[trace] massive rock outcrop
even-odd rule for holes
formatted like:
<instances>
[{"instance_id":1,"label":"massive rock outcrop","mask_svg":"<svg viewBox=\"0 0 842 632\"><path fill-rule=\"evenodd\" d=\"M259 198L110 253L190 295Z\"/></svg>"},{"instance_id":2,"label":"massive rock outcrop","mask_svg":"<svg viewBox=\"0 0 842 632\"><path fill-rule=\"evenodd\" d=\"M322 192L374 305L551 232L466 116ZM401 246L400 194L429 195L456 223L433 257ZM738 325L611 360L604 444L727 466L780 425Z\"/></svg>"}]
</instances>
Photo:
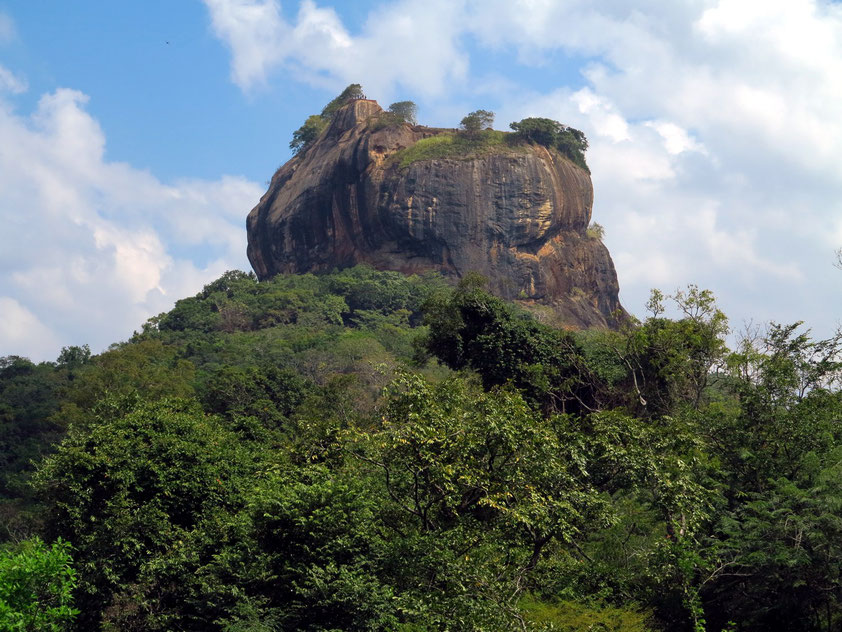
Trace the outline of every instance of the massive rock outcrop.
<instances>
[{"instance_id":1,"label":"massive rock outcrop","mask_svg":"<svg viewBox=\"0 0 842 632\"><path fill-rule=\"evenodd\" d=\"M404 124L383 126L383 110L372 100L356 100L340 108L323 134L302 154L292 158L273 176L267 192L248 216L248 257L260 280L281 273L304 273L367 263L377 268L413 272L432 270L459 277L473 270L489 278L489 289L504 298L551 306L560 322L576 327L615 326L619 305L617 277L610 255L600 240L586 236L594 196L589 174L556 152L538 145L500 146L466 157L402 160L408 148L423 139L451 131Z\"/></svg>"}]
</instances>

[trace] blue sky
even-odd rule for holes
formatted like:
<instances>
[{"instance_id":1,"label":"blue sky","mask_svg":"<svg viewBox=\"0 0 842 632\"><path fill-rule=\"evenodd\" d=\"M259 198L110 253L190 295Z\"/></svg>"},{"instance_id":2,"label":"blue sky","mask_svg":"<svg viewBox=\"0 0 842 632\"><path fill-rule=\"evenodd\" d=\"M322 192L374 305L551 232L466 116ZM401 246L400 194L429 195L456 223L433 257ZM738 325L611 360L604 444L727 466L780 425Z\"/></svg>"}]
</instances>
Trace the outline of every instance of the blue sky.
<instances>
[{"instance_id":1,"label":"blue sky","mask_svg":"<svg viewBox=\"0 0 842 632\"><path fill-rule=\"evenodd\" d=\"M833 267L834 250L842 245L842 15L839 4L812 0L705 0L590 3L584 0L384 0L379 2L264 0L25 2L0 0L0 222L0 353L52 360L63 345L89 343L96 351L127 337L145 321L229 268L247 269L244 221L274 170L288 158L291 132L346 85L357 81L383 105L402 98L417 101L421 123L453 127L466 112L479 108L496 110L498 129L525 116L548 116L584 130L592 144L588 155L595 187L594 219L606 227L606 241L617 266L623 304L640 316L650 287L671 291L693 282L714 291L736 330L751 322L805 320L820 335L829 336L840 322L842 272Z\"/></svg>"}]
</instances>

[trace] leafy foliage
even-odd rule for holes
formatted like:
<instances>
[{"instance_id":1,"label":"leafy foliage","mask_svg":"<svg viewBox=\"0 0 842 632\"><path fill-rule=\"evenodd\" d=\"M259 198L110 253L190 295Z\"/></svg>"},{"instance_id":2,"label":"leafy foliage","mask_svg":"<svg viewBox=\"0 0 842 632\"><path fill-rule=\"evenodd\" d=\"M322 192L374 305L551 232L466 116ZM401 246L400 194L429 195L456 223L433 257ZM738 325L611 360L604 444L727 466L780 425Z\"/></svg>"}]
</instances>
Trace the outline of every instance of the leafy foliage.
<instances>
[{"instance_id":1,"label":"leafy foliage","mask_svg":"<svg viewBox=\"0 0 842 632\"><path fill-rule=\"evenodd\" d=\"M493 126L495 116L493 112L486 110L477 110L470 113L463 118L460 123L460 129L467 135L472 137L477 135L480 131Z\"/></svg>"},{"instance_id":2,"label":"leafy foliage","mask_svg":"<svg viewBox=\"0 0 842 632\"><path fill-rule=\"evenodd\" d=\"M196 404L179 400L163 400L157 403L141 404L123 416L101 419L86 430L74 429L38 470L35 481L50 511L48 532L73 544L79 579L77 602L81 609L80 624L94 625L95 619L140 584L155 580L146 577L161 557L174 555L210 515L242 506L241 487L246 476L254 472L254 461L243 444L214 418L205 416ZM148 589L162 589L154 584Z\"/></svg>"},{"instance_id":3,"label":"leafy foliage","mask_svg":"<svg viewBox=\"0 0 842 632\"><path fill-rule=\"evenodd\" d=\"M726 346L727 322L710 292L691 286L668 295L655 291L647 305L651 316L615 331L559 331L483 290L483 280L470 274L455 288L436 276L406 276L362 266L328 274L280 276L259 284L253 275L232 270L148 322L132 339L93 356L85 346L65 348L55 363L36 364L15 356L0 360L1 532L9 540L0 553L0 616L14 629L193 630L574 630L833 630L842 623L842 493L840 489L842 336L816 341L799 324L774 326L743 337L733 351ZM516 152L503 133L484 131L475 140L456 134L459 143L494 143Z\"/></svg>"},{"instance_id":4,"label":"leafy foliage","mask_svg":"<svg viewBox=\"0 0 842 632\"><path fill-rule=\"evenodd\" d=\"M583 132L574 128L566 126L551 119L536 117L529 117L518 122L514 122L509 125L519 138L545 146L555 148L574 163L589 172L584 155L588 147L588 142Z\"/></svg>"},{"instance_id":5,"label":"leafy foliage","mask_svg":"<svg viewBox=\"0 0 842 632\"><path fill-rule=\"evenodd\" d=\"M306 120L304 124L293 133L293 138L289 145L290 149L296 154L304 150L318 138L327 126L328 120L322 116L318 115L310 115Z\"/></svg>"},{"instance_id":6,"label":"leafy foliage","mask_svg":"<svg viewBox=\"0 0 842 632\"><path fill-rule=\"evenodd\" d=\"M604 238L605 232L604 227L600 224L596 222L592 222L588 227L586 232L587 236L591 239L595 239L600 241Z\"/></svg>"},{"instance_id":7,"label":"leafy foliage","mask_svg":"<svg viewBox=\"0 0 842 632\"><path fill-rule=\"evenodd\" d=\"M67 629L78 613L72 606L72 591L76 582L68 543L59 539L49 547L36 537L14 545L8 544L0 548L0 630L33 630L57 632Z\"/></svg>"},{"instance_id":8,"label":"leafy foliage","mask_svg":"<svg viewBox=\"0 0 842 632\"><path fill-rule=\"evenodd\" d=\"M511 382L533 406L546 410L573 411L586 406L588 385L582 381L576 365L581 355L572 336L561 331L545 326L473 284L469 278L454 293L432 296L425 307L429 331L426 348L446 365L456 370L470 367L478 372L487 388Z\"/></svg>"},{"instance_id":9,"label":"leafy foliage","mask_svg":"<svg viewBox=\"0 0 842 632\"><path fill-rule=\"evenodd\" d=\"M351 100L364 98L360 84L351 84L325 106L320 114L314 114L309 116L301 127L294 132L292 140L289 145L294 154L303 153L322 133L327 127L337 110Z\"/></svg>"},{"instance_id":10,"label":"leafy foliage","mask_svg":"<svg viewBox=\"0 0 842 632\"><path fill-rule=\"evenodd\" d=\"M417 105L412 101L400 101L391 104L388 108L388 111L401 121L412 125L417 125Z\"/></svg>"},{"instance_id":11,"label":"leafy foliage","mask_svg":"<svg viewBox=\"0 0 842 632\"><path fill-rule=\"evenodd\" d=\"M364 98L362 87L360 84L353 83L348 85L341 93L327 104L323 109L320 115L323 119L330 120L338 109L347 103L352 100Z\"/></svg>"}]
</instances>

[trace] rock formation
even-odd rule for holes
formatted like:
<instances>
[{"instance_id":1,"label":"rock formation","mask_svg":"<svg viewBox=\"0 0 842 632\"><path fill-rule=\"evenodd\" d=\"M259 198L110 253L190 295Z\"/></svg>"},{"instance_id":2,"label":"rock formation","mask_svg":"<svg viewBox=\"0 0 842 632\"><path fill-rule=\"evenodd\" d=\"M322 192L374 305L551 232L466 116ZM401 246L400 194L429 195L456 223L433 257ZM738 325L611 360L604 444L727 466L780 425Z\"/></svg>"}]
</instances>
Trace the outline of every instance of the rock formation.
<instances>
[{"instance_id":1,"label":"rock formation","mask_svg":"<svg viewBox=\"0 0 842 632\"><path fill-rule=\"evenodd\" d=\"M359 263L409 273L433 270L457 277L474 270L489 279L489 290L504 298L551 306L561 322L573 327L614 326L619 305L616 273L610 255L600 240L587 236L594 193L589 174L554 151L538 145L502 146L474 155L402 161L407 149L423 139L453 131L401 124L384 125L383 110L372 100L355 100L337 111L329 126L309 148L282 166L273 177L268 190L248 217L248 257L260 280L281 273L300 273L341 268Z\"/></svg>"}]
</instances>

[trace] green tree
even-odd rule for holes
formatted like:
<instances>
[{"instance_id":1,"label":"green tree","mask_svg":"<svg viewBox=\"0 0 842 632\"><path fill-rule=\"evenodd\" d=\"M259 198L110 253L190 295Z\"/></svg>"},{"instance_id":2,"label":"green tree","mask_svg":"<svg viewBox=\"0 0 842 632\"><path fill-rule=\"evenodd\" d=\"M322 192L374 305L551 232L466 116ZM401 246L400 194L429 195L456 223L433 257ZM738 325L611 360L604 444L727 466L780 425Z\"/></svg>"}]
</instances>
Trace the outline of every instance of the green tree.
<instances>
[{"instance_id":1,"label":"green tree","mask_svg":"<svg viewBox=\"0 0 842 632\"><path fill-rule=\"evenodd\" d=\"M336 97L327 104L323 109L321 113L322 118L329 121L333 116L337 110L347 103L352 100L361 99L365 97L361 85L353 83L349 85Z\"/></svg>"},{"instance_id":2,"label":"green tree","mask_svg":"<svg viewBox=\"0 0 842 632\"><path fill-rule=\"evenodd\" d=\"M623 346L614 348L617 358L627 367L627 378L621 387L630 397L626 403L641 416L648 417L676 414L684 407L698 409L703 403L714 370L722 367L728 351L725 342L728 326L727 318L717 307L712 293L692 285L685 291L679 290L669 297L682 313L682 318L673 320L660 316L652 316L640 325L628 329ZM663 295L655 290L649 304L656 314L663 309L661 302Z\"/></svg>"},{"instance_id":3,"label":"green tree","mask_svg":"<svg viewBox=\"0 0 842 632\"><path fill-rule=\"evenodd\" d=\"M508 629L517 618L517 600L525 577L533 572L545 548L553 541L573 543L589 525L599 524L606 516L607 505L590 486L580 451L581 441L564 441L564 420L546 420L529 408L517 394L510 391L484 393L456 378L434 386L415 375L403 373L391 384L381 427L367 431L359 430L351 443L356 457L369 466L369 474L378 477L386 500L380 512L394 544L390 581L410 604L427 604L425 618L436 630L452 625L464 629ZM417 582L423 576L424 588Z\"/></svg>"},{"instance_id":4,"label":"green tree","mask_svg":"<svg viewBox=\"0 0 842 632\"><path fill-rule=\"evenodd\" d=\"M768 481L764 493L748 493L741 503L722 517L708 554L712 560L703 594L709 605L712 623L721 625L729 620L738 621L745 629L779 631L815 631L830 632L839 628L842 618L842 520L839 510L842 494L839 459L842 454L838 448L832 455L833 465L813 471L808 480L793 481L783 477Z\"/></svg>"},{"instance_id":5,"label":"green tree","mask_svg":"<svg viewBox=\"0 0 842 632\"><path fill-rule=\"evenodd\" d=\"M112 398L136 396L152 400L168 397L188 397L194 394L193 382L196 370L192 363L179 357L177 348L157 340L149 339L117 347L95 357L86 365L84 375L73 381L65 393L63 405L55 416L65 423L85 420L99 401L108 396Z\"/></svg>"},{"instance_id":6,"label":"green tree","mask_svg":"<svg viewBox=\"0 0 842 632\"><path fill-rule=\"evenodd\" d=\"M512 122L509 127L515 131L517 137L521 139L557 149L560 153L568 158L575 164L589 172L585 159L585 153L588 147L588 142L583 132L574 128L566 126L554 120L540 117L530 117L517 122Z\"/></svg>"},{"instance_id":7,"label":"green tree","mask_svg":"<svg viewBox=\"0 0 842 632\"><path fill-rule=\"evenodd\" d=\"M516 134L520 138L548 147L553 147L557 144L559 137L565 127L560 123L551 119L538 117L530 117L517 122L511 122L510 127Z\"/></svg>"},{"instance_id":8,"label":"green tree","mask_svg":"<svg viewBox=\"0 0 842 632\"><path fill-rule=\"evenodd\" d=\"M256 463L248 445L215 418L205 415L196 404L181 400L164 400L154 403L139 403L131 412L115 417L105 415L85 428L73 428L52 456L41 464L33 480L49 514L46 529L50 537L62 538L73 546L79 583L75 601L82 611L78 622L85 629L95 629L110 610L119 612L121 602L134 602L142 607L134 613L143 623L139 629L167 629L166 616L173 616L172 608L191 590L202 592L195 577L200 552L189 545L209 532L214 521L243 507L242 490L247 479L255 474ZM191 615L187 607L176 617ZM205 616L212 620L214 614L206 608ZM211 556L215 551L209 546L204 553Z\"/></svg>"},{"instance_id":9,"label":"green tree","mask_svg":"<svg viewBox=\"0 0 842 632\"><path fill-rule=\"evenodd\" d=\"M307 118L304 124L293 133L293 137L289 146L295 155L303 151L313 143L321 134L327 126L329 120L324 117L319 115L312 115Z\"/></svg>"},{"instance_id":10,"label":"green tree","mask_svg":"<svg viewBox=\"0 0 842 632\"><path fill-rule=\"evenodd\" d=\"M461 130L467 135L471 137L477 136L482 130L493 126L495 116L494 112L483 110L477 110L470 113L463 118L460 123Z\"/></svg>"},{"instance_id":11,"label":"green tree","mask_svg":"<svg viewBox=\"0 0 842 632\"><path fill-rule=\"evenodd\" d=\"M401 121L413 125L417 125L417 105L412 101L400 101L391 104L387 110Z\"/></svg>"},{"instance_id":12,"label":"green tree","mask_svg":"<svg viewBox=\"0 0 842 632\"><path fill-rule=\"evenodd\" d=\"M18 356L0 357L0 540L26 538L37 526L40 514L27 481L33 469L32 463L52 451L54 445L63 434L67 424L53 416L61 405L63 395L85 369L77 371L68 367L58 367L52 363L35 364Z\"/></svg>"},{"instance_id":13,"label":"green tree","mask_svg":"<svg viewBox=\"0 0 842 632\"><path fill-rule=\"evenodd\" d=\"M63 347L56 361L58 365L72 370L84 365L90 361L91 357L90 347L86 344L78 346Z\"/></svg>"},{"instance_id":14,"label":"green tree","mask_svg":"<svg viewBox=\"0 0 842 632\"><path fill-rule=\"evenodd\" d=\"M202 389L205 406L209 412L233 416L237 415L258 417L266 426L277 427L290 416L306 395L309 385L294 371L282 369L272 366L259 367L253 366L245 368L225 366L219 369L212 374Z\"/></svg>"},{"instance_id":15,"label":"green tree","mask_svg":"<svg viewBox=\"0 0 842 632\"><path fill-rule=\"evenodd\" d=\"M584 133L581 131L571 127L564 126L556 142L556 147L561 153L569 158L576 164L588 170L584 155L587 150L589 145Z\"/></svg>"},{"instance_id":16,"label":"green tree","mask_svg":"<svg viewBox=\"0 0 842 632\"><path fill-rule=\"evenodd\" d=\"M37 537L13 545L9 544L0 547L0 630L25 630L59 632L69 628L78 612L73 606L72 592L76 582L76 575L72 565L69 543L60 539L48 547Z\"/></svg>"},{"instance_id":17,"label":"green tree","mask_svg":"<svg viewBox=\"0 0 842 632\"><path fill-rule=\"evenodd\" d=\"M486 388L510 383L522 391L527 401L539 409L573 412L587 407L591 400L592 381L582 361L574 338L569 334L537 322L530 316L479 288L468 279L455 292L435 294L425 305L425 321L430 328L425 342L427 350L449 367L457 370L468 367L478 371Z\"/></svg>"},{"instance_id":18,"label":"green tree","mask_svg":"<svg viewBox=\"0 0 842 632\"><path fill-rule=\"evenodd\" d=\"M260 556L260 565L270 580L254 585L267 613L284 623L282 629L315 631L397 629L400 602L388 580L384 562L389 546L376 515L381 500L371 491L369 481L357 474L337 472L317 464L271 473L259 487L252 501L253 547L243 551L242 567L253 565L255 556ZM220 566L219 572L228 576L230 570Z\"/></svg>"}]
</instances>

